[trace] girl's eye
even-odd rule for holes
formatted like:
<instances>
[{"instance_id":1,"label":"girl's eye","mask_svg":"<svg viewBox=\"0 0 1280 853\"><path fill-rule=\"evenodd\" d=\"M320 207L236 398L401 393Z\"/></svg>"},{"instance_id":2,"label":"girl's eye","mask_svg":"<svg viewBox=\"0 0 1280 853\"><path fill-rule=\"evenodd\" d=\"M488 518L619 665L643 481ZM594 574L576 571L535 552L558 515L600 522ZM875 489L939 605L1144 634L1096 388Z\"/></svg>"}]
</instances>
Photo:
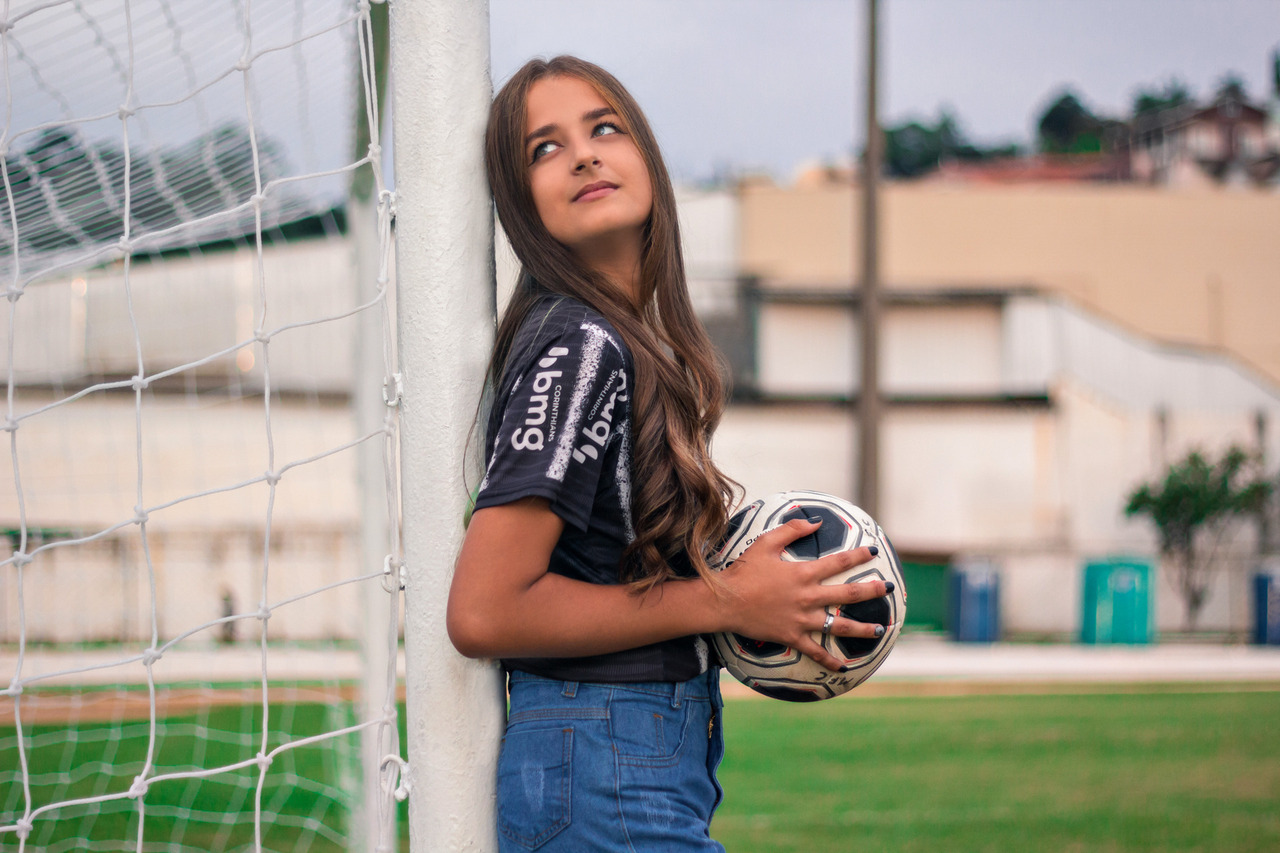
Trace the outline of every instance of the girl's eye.
<instances>
[{"instance_id":1,"label":"girl's eye","mask_svg":"<svg viewBox=\"0 0 1280 853\"><path fill-rule=\"evenodd\" d=\"M531 162L537 162L543 156L551 152L558 143L549 140L540 143L534 147L531 156Z\"/></svg>"},{"instance_id":2,"label":"girl's eye","mask_svg":"<svg viewBox=\"0 0 1280 853\"><path fill-rule=\"evenodd\" d=\"M618 134L622 132L620 128L616 124L609 122L602 122L595 127L593 131L593 136L600 136L612 134Z\"/></svg>"}]
</instances>

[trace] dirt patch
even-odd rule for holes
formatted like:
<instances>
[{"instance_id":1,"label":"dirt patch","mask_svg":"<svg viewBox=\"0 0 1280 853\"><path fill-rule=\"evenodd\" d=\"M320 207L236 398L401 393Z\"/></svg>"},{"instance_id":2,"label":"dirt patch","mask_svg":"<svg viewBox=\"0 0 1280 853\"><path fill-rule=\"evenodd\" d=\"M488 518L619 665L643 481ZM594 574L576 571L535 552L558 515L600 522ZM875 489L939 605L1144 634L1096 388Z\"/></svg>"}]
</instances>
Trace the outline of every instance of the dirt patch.
<instances>
[{"instance_id":1,"label":"dirt patch","mask_svg":"<svg viewBox=\"0 0 1280 853\"><path fill-rule=\"evenodd\" d=\"M150 719L151 701L148 691L135 689L105 689L89 691L46 691L25 693L19 698L21 718L24 726ZM264 696L260 686L238 686L234 687L158 688L155 701L157 718L189 715L208 708L231 705L261 705ZM271 686L267 692L267 702L274 704L356 702L360 695L356 684L331 684L327 685L291 685ZM0 703L0 726L15 726L15 710L12 702ZM403 687L399 698L403 699Z\"/></svg>"}]
</instances>

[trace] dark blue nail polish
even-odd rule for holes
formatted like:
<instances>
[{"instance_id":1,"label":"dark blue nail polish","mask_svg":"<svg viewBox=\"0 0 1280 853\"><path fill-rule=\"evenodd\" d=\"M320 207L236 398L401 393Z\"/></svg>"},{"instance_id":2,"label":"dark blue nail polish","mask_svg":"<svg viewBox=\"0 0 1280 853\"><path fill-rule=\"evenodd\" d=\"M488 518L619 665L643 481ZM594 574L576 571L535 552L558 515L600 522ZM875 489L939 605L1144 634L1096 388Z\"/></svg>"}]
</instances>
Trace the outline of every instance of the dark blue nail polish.
<instances>
[{"instance_id":1,"label":"dark blue nail polish","mask_svg":"<svg viewBox=\"0 0 1280 853\"><path fill-rule=\"evenodd\" d=\"M894 591L896 587L894 581L885 581L886 594Z\"/></svg>"},{"instance_id":2,"label":"dark blue nail polish","mask_svg":"<svg viewBox=\"0 0 1280 853\"><path fill-rule=\"evenodd\" d=\"M885 627L882 625L877 625L875 629L875 634L876 638L880 638L884 636L885 632Z\"/></svg>"},{"instance_id":3,"label":"dark blue nail polish","mask_svg":"<svg viewBox=\"0 0 1280 853\"><path fill-rule=\"evenodd\" d=\"M878 546L869 546L868 550L872 557L878 556L879 552Z\"/></svg>"}]
</instances>

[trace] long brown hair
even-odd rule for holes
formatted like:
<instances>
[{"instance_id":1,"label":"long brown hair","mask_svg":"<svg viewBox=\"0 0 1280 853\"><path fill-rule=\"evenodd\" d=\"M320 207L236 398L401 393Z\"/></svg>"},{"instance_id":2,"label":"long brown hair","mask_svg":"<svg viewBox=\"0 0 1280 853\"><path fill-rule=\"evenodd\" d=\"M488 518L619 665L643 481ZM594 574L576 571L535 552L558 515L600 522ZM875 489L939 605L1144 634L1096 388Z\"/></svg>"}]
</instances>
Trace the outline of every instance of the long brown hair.
<instances>
[{"instance_id":1,"label":"long brown hair","mask_svg":"<svg viewBox=\"0 0 1280 853\"><path fill-rule=\"evenodd\" d=\"M486 170L499 218L521 266L517 286L498 330L488 378L496 389L517 330L536 301L548 292L570 297L591 306L613 325L631 352L636 376L633 399L633 508L636 536L624 555L623 578L644 590L676 574L670 563L684 551L696 572L709 582L713 577L705 558L724 530L735 486L713 463L708 445L723 412L725 393L717 354L691 306L683 263L673 187L653 133L638 104L616 78L598 66L573 57L561 56L549 60L533 59L514 74L493 100L486 135ZM525 144L527 95L534 82L550 76L571 76L591 84L621 119L647 166L653 194L652 209L644 231L638 300L635 304L548 233L534 207Z\"/></svg>"}]
</instances>

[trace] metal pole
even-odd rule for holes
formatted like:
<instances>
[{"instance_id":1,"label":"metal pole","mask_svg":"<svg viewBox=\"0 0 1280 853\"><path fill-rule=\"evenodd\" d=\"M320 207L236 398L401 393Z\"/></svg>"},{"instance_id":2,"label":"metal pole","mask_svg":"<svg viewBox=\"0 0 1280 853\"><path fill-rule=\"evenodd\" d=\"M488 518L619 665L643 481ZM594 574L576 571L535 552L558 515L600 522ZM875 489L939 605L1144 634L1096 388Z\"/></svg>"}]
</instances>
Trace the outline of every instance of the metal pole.
<instances>
[{"instance_id":1,"label":"metal pole","mask_svg":"<svg viewBox=\"0 0 1280 853\"><path fill-rule=\"evenodd\" d=\"M396 213L399 366L403 379L400 444L405 586L405 630L410 846L413 851L496 851L494 799L497 755L505 708L501 676L496 665L466 660L451 647L445 629L445 604L454 561L464 535L462 521L468 493L464 475L464 456L491 344L494 292L492 207L483 171L483 136L492 89L489 73L489 12L487 0L399 0L391 5Z\"/></svg>"},{"instance_id":2,"label":"metal pole","mask_svg":"<svg viewBox=\"0 0 1280 853\"><path fill-rule=\"evenodd\" d=\"M361 665L360 720L388 719L395 709L385 706L394 699L395 624L399 601L388 601L388 595L399 596L378 582L362 584ZM379 762L388 753L398 754L395 726L384 723L361 731L361 794L353 826L352 848L378 853L394 849L397 815L380 786ZM355 349L353 408L358 435L370 435L388 428L388 410L382 391L390 368L385 362L385 338L390 332L381 305L360 314ZM374 298L382 285L382 245L374 169L380 167L379 161L354 172L347 200L347 229L355 260L355 304L365 304ZM390 545L387 470L388 439L366 441L358 448L358 475L360 506L359 554L362 573L382 567ZM357 102L355 107L353 161L365 157L376 135L369 125L365 70L373 70L370 81L376 96L375 113L381 117L385 103L388 32L386 5L378 4L369 8L369 33L373 50L368 59L370 69L356 68Z\"/></svg>"},{"instance_id":3,"label":"metal pole","mask_svg":"<svg viewBox=\"0 0 1280 853\"><path fill-rule=\"evenodd\" d=\"M878 518L880 493L879 484L879 429L881 414L878 366L880 309L878 251L878 186L880 178L883 142L879 127L877 96L878 36L877 32L878 0L867 0L866 36L867 40L866 93L866 149L862 173L861 306L860 314L861 350L861 378L858 399L858 504L871 515Z\"/></svg>"}]
</instances>

